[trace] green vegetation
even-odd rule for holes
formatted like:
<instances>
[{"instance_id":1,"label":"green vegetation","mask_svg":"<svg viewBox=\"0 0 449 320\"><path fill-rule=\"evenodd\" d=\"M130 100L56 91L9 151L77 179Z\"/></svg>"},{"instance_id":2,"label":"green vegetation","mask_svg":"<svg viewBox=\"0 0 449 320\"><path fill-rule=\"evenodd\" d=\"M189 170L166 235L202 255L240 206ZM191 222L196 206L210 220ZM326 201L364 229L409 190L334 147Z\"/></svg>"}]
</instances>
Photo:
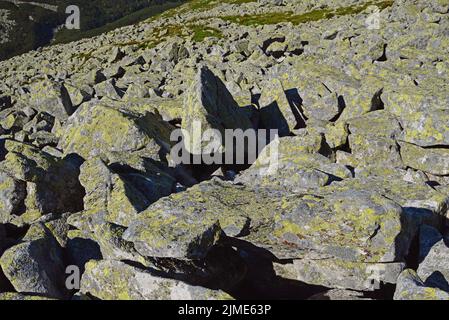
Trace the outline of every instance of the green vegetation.
<instances>
[{"instance_id":1,"label":"green vegetation","mask_svg":"<svg viewBox=\"0 0 449 320\"><path fill-rule=\"evenodd\" d=\"M191 36L191 39L196 42L200 42L209 37L218 38L222 38L223 34L218 30L214 28L210 27L206 25L198 25L188 24L183 26L179 25L166 25L162 27L155 28L152 33L154 35L150 38L146 39L142 41L134 41L122 43L117 43L116 46L136 46L142 49L149 49L154 47L166 40L169 37L176 37L186 38Z\"/></svg>"},{"instance_id":2,"label":"green vegetation","mask_svg":"<svg viewBox=\"0 0 449 320\"><path fill-rule=\"evenodd\" d=\"M235 4L239 4L255 2L258 0L220 0L222 1L216 0L191 0L185 5L178 9L175 9L172 13L171 11L171 15L179 13L181 13L189 11L206 11L211 9L218 5L224 3Z\"/></svg>"},{"instance_id":3,"label":"green vegetation","mask_svg":"<svg viewBox=\"0 0 449 320\"><path fill-rule=\"evenodd\" d=\"M221 38L222 36L222 32L214 28L203 26L193 26L192 28L194 33L192 39L192 40L196 42L200 42L204 40L206 37L210 37Z\"/></svg>"},{"instance_id":4,"label":"green vegetation","mask_svg":"<svg viewBox=\"0 0 449 320\"><path fill-rule=\"evenodd\" d=\"M275 24L285 22L290 22L295 25L303 23L317 21L325 19L329 19L336 16L341 16L361 13L366 10L369 6L375 5L381 10L391 6L395 2L392 0L388 0L386 1L371 1L364 4L350 7L343 7L335 9L325 9L315 10L301 14L295 14L291 12L278 12L274 13L272 12L264 14L240 16L226 16L221 18L225 20L247 26L252 25Z\"/></svg>"}]
</instances>

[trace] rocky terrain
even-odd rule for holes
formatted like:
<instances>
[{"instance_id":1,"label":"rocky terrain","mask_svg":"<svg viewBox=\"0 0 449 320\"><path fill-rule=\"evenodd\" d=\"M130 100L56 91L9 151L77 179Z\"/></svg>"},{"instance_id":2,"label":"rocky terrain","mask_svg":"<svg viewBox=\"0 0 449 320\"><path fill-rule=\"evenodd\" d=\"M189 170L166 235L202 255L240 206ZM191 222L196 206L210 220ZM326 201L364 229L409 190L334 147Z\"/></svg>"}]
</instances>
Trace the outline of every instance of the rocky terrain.
<instances>
[{"instance_id":1,"label":"rocky terrain","mask_svg":"<svg viewBox=\"0 0 449 320\"><path fill-rule=\"evenodd\" d=\"M0 299L225 299L261 298L282 299L449 299L449 0L339 1L309 0L194 0L154 18L86 40L48 47L0 62L0 293ZM245 166L184 165L173 163L171 133L178 128L189 129L197 119L207 128L234 129L278 129L279 135L264 150L277 149L279 158L278 170L269 175L262 175L267 153L261 153L255 163ZM80 283L69 281L67 270L79 270Z\"/></svg>"}]
</instances>

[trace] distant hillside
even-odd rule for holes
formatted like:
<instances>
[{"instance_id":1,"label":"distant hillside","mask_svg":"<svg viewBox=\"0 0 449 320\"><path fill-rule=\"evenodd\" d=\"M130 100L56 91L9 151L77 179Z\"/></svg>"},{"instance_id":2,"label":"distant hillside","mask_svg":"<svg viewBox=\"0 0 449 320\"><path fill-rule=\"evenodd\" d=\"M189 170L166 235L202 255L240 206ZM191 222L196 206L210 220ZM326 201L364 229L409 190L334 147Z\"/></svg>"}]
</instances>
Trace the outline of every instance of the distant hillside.
<instances>
[{"instance_id":1,"label":"distant hillside","mask_svg":"<svg viewBox=\"0 0 449 320\"><path fill-rule=\"evenodd\" d=\"M0 56L0 61L48 44L52 41L62 43L77 40L84 37L90 37L115 28L135 23L178 5L185 1L181 0L117 0L113 1L97 0L46 0L42 2L27 0L0 0ZM55 35L54 30L65 22L67 15L65 11L68 5L74 5L80 6L81 16L81 30L72 30L62 29Z\"/></svg>"}]
</instances>

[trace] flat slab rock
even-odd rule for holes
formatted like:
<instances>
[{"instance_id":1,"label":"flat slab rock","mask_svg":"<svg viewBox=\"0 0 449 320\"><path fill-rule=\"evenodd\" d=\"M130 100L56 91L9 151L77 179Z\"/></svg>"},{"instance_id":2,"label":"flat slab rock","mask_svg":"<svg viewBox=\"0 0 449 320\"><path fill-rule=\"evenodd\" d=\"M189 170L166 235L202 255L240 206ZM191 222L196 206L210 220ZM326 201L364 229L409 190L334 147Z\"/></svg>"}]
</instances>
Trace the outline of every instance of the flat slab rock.
<instances>
[{"instance_id":1,"label":"flat slab rock","mask_svg":"<svg viewBox=\"0 0 449 320\"><path fill-rule=\"evenodd\" d=\"M210 300L217 300L232 299L229 295L219 290L213 290L196 286L192 286L176 280L157 277L150 272L138 269L122 262L109 260L104 260L100 261L91 261L86 264L86 270L81 279L81 293L90 295L103 300Z\"/></svg>"},{"instance_id":2,"label":"flat slab rock","mask_svg":"<svg viewBox=\"0 0 449 320\"><path fill-rule=\"evenodd\" d=\"M222 236L222 232L231 237L239 236L257 245L268 249L279 258L300 258L306 250L355 262L390 262L402 259L407 252L411 231L401 222L403 211L399 205L380 195L360 190L346 190L325 195L315 194L300 195L271 192L255 191L250 188L214 180L199 184L181 193L175 194L160 200L141 213L125 232L124 238L134 243L137 250L144 256L160 256L182 258L202 257Z\"/></svg>"}]
</instances>

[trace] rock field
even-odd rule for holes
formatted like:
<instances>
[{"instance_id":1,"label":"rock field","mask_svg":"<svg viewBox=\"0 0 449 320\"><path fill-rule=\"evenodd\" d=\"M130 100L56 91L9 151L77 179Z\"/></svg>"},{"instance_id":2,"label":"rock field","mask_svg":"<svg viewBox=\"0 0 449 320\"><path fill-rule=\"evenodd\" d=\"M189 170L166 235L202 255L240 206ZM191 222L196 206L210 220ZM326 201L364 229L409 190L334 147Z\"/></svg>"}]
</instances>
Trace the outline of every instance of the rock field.
<instances>
[{"instance_id":1,"label":"rock field","mask_svg":"<svg viewBox=\"0 0 449 320\"><path fill-rule=\"evenodd\" d=\"M144 22L81 41L48 47L0 62L0 299L379 299L449 299L449 0L339 1L309 0L194 0ZM243 165L176 164L170 152L176 143L169 138L175 129L190 130L196 120L205 128L232 129L277 129L280 135L265 148L278 150L278 169L269 175L262 174L267 154L261 153L253 164ZM79 285L69 277L68 268L79 270Z\"/></svg>"}]
</instances>

